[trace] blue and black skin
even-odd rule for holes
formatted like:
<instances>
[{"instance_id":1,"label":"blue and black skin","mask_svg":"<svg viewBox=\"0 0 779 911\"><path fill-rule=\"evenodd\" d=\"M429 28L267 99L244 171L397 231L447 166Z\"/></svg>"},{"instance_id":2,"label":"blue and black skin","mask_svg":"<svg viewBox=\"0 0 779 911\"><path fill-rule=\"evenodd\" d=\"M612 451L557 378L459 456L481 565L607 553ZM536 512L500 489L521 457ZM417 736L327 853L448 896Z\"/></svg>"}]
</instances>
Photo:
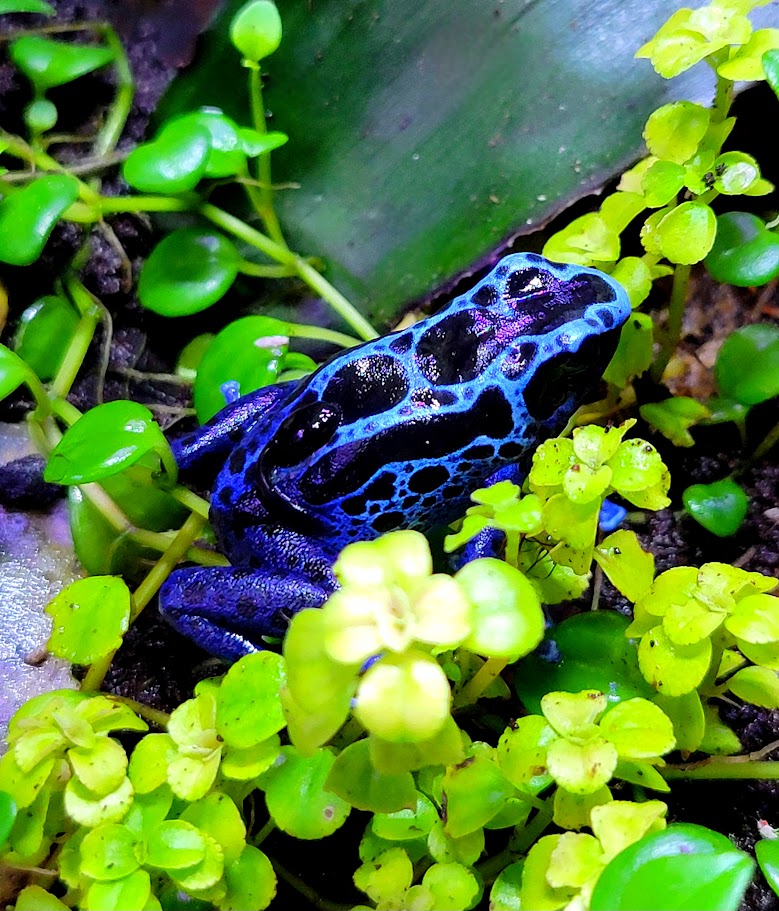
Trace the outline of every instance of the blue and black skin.
<instances>
[{"instance_id":1,"label":"blue and black skin","mask_svg":"<svg viewBox=\"0 0 779 911\"><path fill-rule=\"evenodd\" d=\"M608 276L586 267L554 264L535 254L513 254L502 259L484 279L425 321L339 354L302 381L266 387L229 405L207 425L173 444L181 471L199 480L220 465L212 491L210 521L231 567L187 567L172 573L161 591L161 611L174 627L214 654L233 660L262 646L262 636L282 634L292 613L305 607L320 606L338 585L331 566L344 545L398 528L413 528L427 532L464 514L472 490L504 478L520 481L529 456L541 440L558 434L598 381L613 353L630 309L625 291ZM469 558L494 551L494 537L487 534L470 549Z\"/></svg>"}]
</instances>

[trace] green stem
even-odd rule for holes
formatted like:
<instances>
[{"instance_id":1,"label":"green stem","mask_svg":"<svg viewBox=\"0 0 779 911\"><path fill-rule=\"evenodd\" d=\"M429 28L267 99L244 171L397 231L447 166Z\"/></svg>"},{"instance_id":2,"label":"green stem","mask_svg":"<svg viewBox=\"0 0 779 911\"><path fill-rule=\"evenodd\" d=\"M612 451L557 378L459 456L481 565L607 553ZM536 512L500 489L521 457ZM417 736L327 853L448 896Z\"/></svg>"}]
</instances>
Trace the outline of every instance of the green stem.
<instances>
[{"instance_id":1,"label":"green stem","mask_svg":"<svg viewBox=\"0 0 779 911\"><path fill-rule=\"evenodd\" d=\"M154 532L144 529L135 529L127 533L127 537L141 546L162 552L167 550L175 538L175 532ZM195 562L203 566L225 566L230 565L228 560L218 552L194 546L189 548L186 554L187 561Z\"/></svg>"},{"instance_id":2,"label":"green stem","mask_svg":"<svg viewBox=\"0 0 779 911\"><path fill-rule=\"evenodd\" d=\"M456 700L457 706L464 706L474 704L483 693L502 672L508 664L508 658L488 658L462 690Z\"/></svg>"},{"instance_id":3,"label":"green stem","mask_svg":"<svg viewBox=\"0 0 779 911\"><path fill-rule=\"evenodd\" d=\"M55 159L42 150L34 150L19 137L0 129L0 144L4 145L4 152L42 171L70 174L77 181L80 200L89 206L94 207L98 205L101 198L89 185L72 175L69 170Z\"/></svg>"},{"instance_id":4,"label":"green stem","mask_svg":"<svg viewBox=\"0 0 779 911\"><path fill-rule=\"evenodd\" d=\"M768 433L757 447L740 473L745 469L758 461L772 449L779 441L779 423L777 423Z\"/></svg>"},{"instance_id":5,"label":"green stem","mask_svg":"<svg viewBox=\"0 0 779 911\"><path fill-rule=\"evenodd\" d=\"M64 358L50 387L50 393L53 398L65 399L69 392L83 363L85 356L92 341L101 316L100 305L75 276L71 274L65 280L65 286L81 316L80 320Z\"/></svg>"},{"instance_id":6,"label":"green stem","mask_svg":"<svg viewBox=\"0 0 779 911\"><path fill-rule=\"evenodd\" d=\"M539 810L528 825L518 832L511 842L511 850L518 855L525 854L552 822L554 810L554 796L550 795L543 801L543 808Z\"/></svg>"},{"instance_id":7,"label":"green stem","mask_svg":"<svg viewBox=\"0 0 779 911\"><path fill-rule=\"evenodd\" d=\"M100 215L130 212L177 212L191 210L197 202L197 197L191 196L173 197L141 195L137 196L99 197L96 207Z\"/></svg>"},{"instance_id":8,"label":"green stem","mask_svg":"<svg viewBox=\"0 0 779 911\"><path fill-rule=\"evenodd\" d=\"M244 274L255 277L268 278L282 278L291 276L295 274L293 267L286 265L275 265L259 264L246 260L241 260L239 264L239 270Z\"/></svg>"},{"instance_id":9,"label":"green stem","mask_svg":"<svg viewBox=\"0 0 779 911\"><path fill-rule=\"evenodd\" d=\"M270 237L282 246L287 247L274 207L271 169L270 151L257 156L257 179L260 185L258 190L250 193L251 199L259 206L257 210ZM249 66L249 89L252 117L255 130L263 135L267 133L266 117L262 93L262 78L259 66Z\"/></svg>"},{"instance_id":10,"label":"green stem","mask_svg":"<svg viewBox=\"0 0 779 911\"><path fill-rule=\"evenodd\" d=\"M121 136L131 109L135 91L135 86L127 55L122 43L113 27L103 23L99 28L99 33L114 55L114 66L117 78L116 92L112 106L94 144L93 154L100 159L114 150Z\"/></svg>"},{"instance_id":11,"label":"green stem","mask_svg":"<svg viewBox=\"0 0 779 911\"><path fill-rule=\"evenodd\" d=\"M363 342L359 339L337 331L321 327L302 324L286 323L289 330L289 337L304 338L328 342L344 347L353 347Z\"/></svg>"},{"instance_id":12,"label":"green stem","mask_svg":"<svg viewBox=\"0 0 779 911\"><path fill-rule=\"evenodd\" d=\"M121 704L126 706L137 715L147 721L162 728L166 728L170 718L169 714L165 712L151 707L128 697L124 697L115 695L109 695L108 698L113 702Z\"/></svg>"},{"instance_id":13,"label":"green stem","mask_svg":"<svg viewBox=\"0 0 779 911\"><path fill-rule=\"evenodd\" d=\"M338 291L304 259L247 224L241 220L210 203L201 206L200 211L203 217L259 250L277 262L290 265L298 276L302 279L329 304L355 331L363 340L369 340L377 337L377 332L372 327L342 294Z\"/></svg>"},{"instance_id":14,"label":"green stem","mask_svg":"<svg viewBox=\"0 0 779 911\"><path fill-rule=\"evenodd\" d=\"M299 877L288 870L271 856L270 861L277 875L284 880L312 905L321 911L351 911L353 903L343 904L323 898L318 892Z\"/></svg>"},{"instance_id":15,"label":"green stem","mask_svg":"<svg viewBox=\"0 0 779 911\"><path fill-rule=\"evenodd\" d=\"M706 760L700 763L664 767L658 769L666 780L686 779L691 780L715 780L734 779L775 780L779 779L779 761L757 761L737 762L726 758Z\"/></svg>"},{"instance_id":16,"label":"green stem","mask_svg":"<svg viewBox=\"0 0 779 911\"><path fill-rule=\"evenodd\" d=\"M668 314L666 331L660 353L652 366L651 373L653 379L657 384L661 381L664 373L681 339L685 307L691 271L691 266L686 264L677 264L675 268L673 284Z\"/></svg>"},{"instance_id":17,"label":"green stem","mask_svg":"<svg viewBox=\"0 0 779 911\"><path fill-rule=\"evenodd\" d=\"M207 521L209 517L209 512L210 506L209 502L185 487L178 485L170 491L171 495L189 510Z\"/></svg>"},{"instance_id":18,"label":"green stem","mask_svg":"<svg viewBox=\"0 0 779 911\"><path fill-rule=\"evenodd\" d=\"M176 535L173 541L144 579L133 594L133 605L130 622L134 622L153 597L162 584L201 533L205 523L200 516L190 515ZM82 683L82 690L89 691L99 690L117 650L115 649L90 666Z\"/></svg>"},{"instance_id":19,"label":"green stem","mask_svg":"<svg viewBox=\"0 0 779 911\"><path fill-rule=\"evenodd\" d=\"M259 847L272 832L276 830L276 825L272 818L267 822L257 834L251 838L252 846Z\"/></svg>"}]
</instances>

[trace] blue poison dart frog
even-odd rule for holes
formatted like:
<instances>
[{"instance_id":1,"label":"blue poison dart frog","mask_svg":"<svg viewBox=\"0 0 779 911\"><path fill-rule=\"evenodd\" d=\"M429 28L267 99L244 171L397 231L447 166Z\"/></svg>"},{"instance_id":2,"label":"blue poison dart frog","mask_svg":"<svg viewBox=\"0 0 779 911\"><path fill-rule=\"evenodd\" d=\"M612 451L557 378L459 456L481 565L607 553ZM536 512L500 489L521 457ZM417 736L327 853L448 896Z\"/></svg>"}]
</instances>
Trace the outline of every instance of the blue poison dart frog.
<instances>
[{"instance_id":1,"label":"blue poison dart frog","mask_svg":"<svg viewBox=\"0 0 779 911\"><path fill-rule=\"evenodd\" d=\"M262 647L262 636L281 636L291 615L302 608L321 606L338 585L331 566L344 545L402 527L429 531L464 514L472 490L508 477L519 482L537 443L560 432L576 408L592 392L615 349L630 308L626 292L609 276L582 266L553 264L533 253L505 256L486 277L431 317L407 328L340 353L302 381L267 386L227 406L208 424L173 444L180 469L201 481L217 469L209 517L221 547L232 563L230 567L191 567L174 571L161 590L161 611L174 627L214 654L233 659ZM468 557L495 552L494 533L474 542Z\"/></svg>"}]
</instances>

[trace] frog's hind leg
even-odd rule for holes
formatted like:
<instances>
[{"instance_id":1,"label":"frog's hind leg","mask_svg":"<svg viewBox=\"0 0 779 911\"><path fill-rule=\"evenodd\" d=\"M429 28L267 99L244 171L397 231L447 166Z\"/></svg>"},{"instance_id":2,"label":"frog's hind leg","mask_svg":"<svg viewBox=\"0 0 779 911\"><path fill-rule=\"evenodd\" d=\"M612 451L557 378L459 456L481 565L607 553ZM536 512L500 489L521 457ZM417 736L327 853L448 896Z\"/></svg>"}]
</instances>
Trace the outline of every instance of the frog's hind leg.
<instances>
[{"instance_id":1,"label":"frog's hind leg","mask_svg":"<svg viewBox=\"0 0 779 911\"><path fill-rule=\"evenodd\" d=\"M202 484L210 484L235 445L249 433L298 385L297 380L267 386L246 395L228 405L203 426L172 441L171 445L177 464L182 471L195 476Z\"/></svg>"},{"instance_id":2,"label":"frog's hind leg","mask_svg":"<svg viewBox=\"0 0 779 911\"><path fill-rule=\"evenodd\" d=\"M229 660L236 660L245 654L264 649L263 636L282 636L292 615L301 609L321 607L333 590L334 585L302 579L298 576L273 572L266 573L234 567L189 567L174 572L165 582L160 593L160 612L174 628L211 653Z\"/></svg>"}]
</instances>

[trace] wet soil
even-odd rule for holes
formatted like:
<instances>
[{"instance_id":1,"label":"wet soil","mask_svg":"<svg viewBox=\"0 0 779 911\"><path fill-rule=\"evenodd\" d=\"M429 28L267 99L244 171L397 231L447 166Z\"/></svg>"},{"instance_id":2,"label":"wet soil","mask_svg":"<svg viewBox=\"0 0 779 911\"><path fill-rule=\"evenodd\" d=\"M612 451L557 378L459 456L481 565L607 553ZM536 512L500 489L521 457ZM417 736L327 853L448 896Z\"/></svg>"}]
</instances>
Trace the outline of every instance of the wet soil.
<instances>
[{"instance_id":1,"label":"wet soil","mask_svg":"<svg viewBox=\"0 0 779 911\"><path fill-rule=\"evenodd\" d=\"M57 228L36 269L4 269L0 276L9 291L10 310L3 341L13 333L15 319L36 296L51 291L51 281L85 242L90 252L82 276L86 285L104 303L114 320L111 338L98 337L72 394L73 403L84 409L102 400L133 398L152 406L164 427L186 419L188 403L185 386L144 381L138 374L168 371L180 342L208 325L194 318L176 326L141 309L134 295L134 279L155 238L151 224L143 217L120 216L110 220L110 230L92 229L88 236L73 224ZM646 427L636 428L659 448L672 471L674 503L687 484L720 479L735 470L751 498L748 518L736 537L721 540L704 531L687 516L671 510L649 515L635 530L655 555L658 573L675 565L721 560L774 576L779 572L779 469L776 452L745 468L743 442L732 425L694 430L697 445L691 450L677 449ZM172 76L190 59L199 33L217 0L169 0L157 4L146 0L61 0L55 4L63 21L84 23L107 17L116 23L127 46L137 86L134 106L118 151L129 149L144 135L156 103ZM106 682L109 689L168 710L189 696L196 680L222 671L222 666L162 623L152 606L132 629ZM738 325L779 318L779 295L774 285L756 291L723 289L697 273L673 392L705 398L713 392L711 366L721 341ZM676 783L670 801L672 818L699 823L721 831L749 851L756 842L758 818L779 826L778 788L769 782ZM94 74L57 93L64 131L84 137L94 134L103 106L111 97L110 74ZM289 856L283 861L294 868L305 867L307 881L329 898L355 902L358 898L331 880L328 861L332 851L346 850L348 839L365 821L356 812L348 827L304 860ZM738 734L746 751L758 750L779 737L779 714L733 703L722 706L722 714ZM30 96L23 80L7 62L0 43L0 124L11 130L20 129L20 112ZM779 407L755 408L748 425L749 452L779 418ZM748 892L744 907L756 911L777 911L779 901L759 876ZM21 394L0 405L0 419L20 419L30 406ZM626 611L624 599L604 582L600 605ZM63 160L78 160L83 144L71 141L58 149ZM113 169L104 174L104 192L120 192L122 182ZM282 841L271 837L269 848L283 850ZM649 387L640 394L657 395ZM36 21L25 16L25 27Z\"/></svg>"}]
</instances>

